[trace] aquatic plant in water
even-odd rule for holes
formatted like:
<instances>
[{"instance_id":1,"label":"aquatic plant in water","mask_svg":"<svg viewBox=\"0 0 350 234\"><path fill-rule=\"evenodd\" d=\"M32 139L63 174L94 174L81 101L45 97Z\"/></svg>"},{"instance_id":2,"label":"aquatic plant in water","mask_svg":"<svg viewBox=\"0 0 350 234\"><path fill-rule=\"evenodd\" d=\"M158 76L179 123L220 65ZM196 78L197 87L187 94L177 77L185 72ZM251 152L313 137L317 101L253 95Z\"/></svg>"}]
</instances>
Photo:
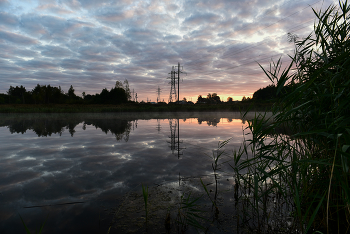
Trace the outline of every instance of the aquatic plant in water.
<instances>
[{"instance_id":1,"label":"aquatic plant in water","mask_svg":"<svg viewBox=\"0 0 350 234\"><path fill-rule=\"evenodd\" d=\"M24 221L22 217L20 216L22 215L19 215L23 225L25 229L27 234L31 234L31 233ZM48 215L47 217L42 225L41 225L40 229L35 232L36 233L41 234L45 225L46 222L48 218Z\"/></svg>"}]
</instances>

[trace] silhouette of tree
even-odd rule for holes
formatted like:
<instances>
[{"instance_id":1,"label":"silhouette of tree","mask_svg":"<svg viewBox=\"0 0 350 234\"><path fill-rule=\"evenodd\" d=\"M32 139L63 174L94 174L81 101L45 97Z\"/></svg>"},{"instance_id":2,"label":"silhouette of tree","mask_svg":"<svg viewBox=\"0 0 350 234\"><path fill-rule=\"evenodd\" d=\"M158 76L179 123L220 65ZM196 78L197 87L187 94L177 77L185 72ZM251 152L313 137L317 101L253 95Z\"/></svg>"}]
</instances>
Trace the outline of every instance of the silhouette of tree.
<instances>
[{"instance_id":1,"label":"silhouette of tree","mask_svg":"<svg viewBox=\"0 0 350 234\"><path fill-rule=\"evenodd\" d=\"M11 99L12 96L12 98L14 103L21 103L25 104L25 98L26 88L21 85L19 88L18 86L14 87L10 86L9 90L7 92Z\"/></svg>"},{"instance_id":2,"label":"silhouette of tree","mask_svg":"<svg viewBox=\"0 0 350 234\"><path fill-rule=\"evenodd\" d=\"M71 85L68 91L68 95L70 99L74 99L76 96L74 92L75 92L75 91L72 85Z\"/></svg>"},{"instance_id":3,"label":"silhouette of tree","mask_svg":"<svg viewBox=\"0 0 350 234\"><path fill-rule=\"evenodd\" d=\"M127 100L130 101L131 99L131 92L129 86L128 80L126 78L124 81L124 89L127 96Z\"/></svg>"},{"instance_id":4,"label":"silhouette of tree","mask_svg":"<svg viewBox=\"0 0 350 234\"><path fill-rule=\"evenodd\" d=\"M43 88L38 84L37 85L31 92L32 94L32 98L34 99L34 103L37 104L39 104L44 103L45 97L45 92Z\"/></svg>"},{"instance_id":5,"label":"silhouette of tree","mask_svg":"<svg viewBox=\"0 0 350 234\"><path fill-rule=\"evenodd\" d=\"M206 98L203 98L202 95L199 95L197 101L197 103L206 103Z\"/></svg>"}]
</instances>

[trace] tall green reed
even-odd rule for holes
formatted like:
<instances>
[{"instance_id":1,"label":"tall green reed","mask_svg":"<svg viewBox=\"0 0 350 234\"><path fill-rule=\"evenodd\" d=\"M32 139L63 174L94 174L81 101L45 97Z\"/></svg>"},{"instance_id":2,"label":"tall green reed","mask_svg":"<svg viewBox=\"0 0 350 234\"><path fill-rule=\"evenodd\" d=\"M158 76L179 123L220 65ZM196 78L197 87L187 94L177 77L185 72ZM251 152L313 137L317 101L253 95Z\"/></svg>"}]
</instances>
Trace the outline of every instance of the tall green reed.
<instances>
[{"instance_id":1,"label":"tall green reed","mask_svg":"<svg viewBox=\"0 0 350 234\"><path fill-rule=\"evenodd\" d=\"M316 17L314 32L304 39L295 42L296 50L291 63L282 71L281 59L271 64L269 71L262 68L267 76L277 87L277 99L273 108L274 117L268 118L263 115L257 116L252 120L248 122L247 130L251 131L251 138L247 141L253 153L247 160L236 160L233 168L237 171L247 169L253 180L243 176L239 177L254 191L254 199L253 208L264 211L264 197L271 196L276 193L280 194L286 199L292 199L294 204L293 213L299 230L303 233L320 230L329 233L345 233L350 231L350 190L349 186L350 134L350 32L349 18L350 8L347 1L339 1L339 7L331 5L324 12L313 10ZM239 159L248 146L244 146L240 152L234 157Z\"/></svg>"},{"instance_id":2,"label":"tall green reed","mask_svg":"<svg viewBox=\"0 0 350 234\"><path fill-rule=\"evenodd\" d=\"M29 229L25 223L21 215L19 215L23 225L25 229L27 234L31 234L31 233ZM42 232L46 222L48 218L48 216L47 216L44 222L41 226L35 233L41 234Z\"/></svg>"}]
</instances>

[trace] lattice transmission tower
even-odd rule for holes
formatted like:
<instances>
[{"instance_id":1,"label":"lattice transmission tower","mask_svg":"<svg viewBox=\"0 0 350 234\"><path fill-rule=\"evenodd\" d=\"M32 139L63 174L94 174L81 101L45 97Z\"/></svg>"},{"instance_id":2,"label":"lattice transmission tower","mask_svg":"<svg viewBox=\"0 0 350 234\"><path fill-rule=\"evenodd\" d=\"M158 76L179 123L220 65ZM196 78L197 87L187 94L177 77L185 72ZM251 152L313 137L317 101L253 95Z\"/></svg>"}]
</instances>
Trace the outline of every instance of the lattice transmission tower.
<instances>
[{"instance_id":1,"label":"lattice transmission tower","mask_svg":"<svg viewBox=\"0 0 350 234\"><path fill-rule=\"evenodd\" d=\"M169 96L169 100L167 101L172 102L177 100L176 85L176 75L175 68L176 67L172 66L172 71L168 74L172 75L166 79L170 79L170 80L169 84L171 84L170 94Z\"/></svg>"},{"instance_id":2,"label":"lattice transmission tower","mask_svg":"<svg viewBox=\"0 0 350 234\"><path fill-rule=\"evenodd\" d=\"M172 80L170 81L171 87L169 99L169 102L177 101L179 104L180 84L180 74L183 73L187 74L188 73L181 71L183 70L183 66L180 66L180 63L178 63L178 66L173 66L172 69L171 74L170 72L171 76L170 79ZM176 90L176 83L177 85L177 93ZM177 72L176 70L177 67ZM177 78L177 82L176 80ZM174 98L173 96L174 94ZM169 77L168 78L169 80Z\"/></svg>"},{"instance_id":3,"label":"lattice transmission tower","mask_svg":"<svg viewBox=\"0 0 350 234\"><path fill-rule=\"evenodd\" d=\"M159 86L158 85L157 94L157 104L160 100L160 96L161 90Z\"/></svg>"}]
</instances>

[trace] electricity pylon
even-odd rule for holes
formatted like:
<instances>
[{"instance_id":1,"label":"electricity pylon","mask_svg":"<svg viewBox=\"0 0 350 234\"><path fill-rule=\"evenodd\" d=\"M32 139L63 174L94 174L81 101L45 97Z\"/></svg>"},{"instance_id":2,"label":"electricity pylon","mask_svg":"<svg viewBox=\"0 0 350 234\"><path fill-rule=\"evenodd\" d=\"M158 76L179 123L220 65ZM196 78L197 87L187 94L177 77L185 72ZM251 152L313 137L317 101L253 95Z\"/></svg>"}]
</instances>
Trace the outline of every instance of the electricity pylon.
<instances>
[{"instance_id":1,"label":"electricity pylon","mask_svg":"<svg viewBox=\"0 0 350 234\"><path fill-rule=\"evenodd\" d=\"M182 71L183 69L183 65L181 68L180 63L178 63L178 66L173 66L172 68L170 80L171 79L170 85L171 84L170 96L169 97L169 102L172 102L173 100L173 99L172 95L174 94L175 98L174 100L177 100L178 104L179 102L179 97L180 99L179 91L180 77L180 73L186 73ZM177 84L177 90L178 90L176 94L176 82ZM176 70L177 67L177 72ZM177 73L177 77L176 75ZM177 82L176 80L177 78Z\"/></svg>"},{"instance_id":2,"label":"electricity pylon","mask_svg":"<svg viewBox=\"0 0 350 234\"><path fill-rule=\"evenodd\" d=\"M171 102L175 101L177 98L176 90L175 69L173 65L172 70L169 74L171 74L171 76L167 78L170 79L169 85L170 83L171 85L170 93L169 97L169 100L167 101Z\"/></svg>"},{"instance_id":3,"label":"electricity pylon","mask_svg":"<svg viewBox=\"0 0 350 234\"><path fill-rule=\"evenodd\" d=\"M161 90L158 85L157 94L157 104L160 100L160 96Z\"/></svg>"}]
</instances>

